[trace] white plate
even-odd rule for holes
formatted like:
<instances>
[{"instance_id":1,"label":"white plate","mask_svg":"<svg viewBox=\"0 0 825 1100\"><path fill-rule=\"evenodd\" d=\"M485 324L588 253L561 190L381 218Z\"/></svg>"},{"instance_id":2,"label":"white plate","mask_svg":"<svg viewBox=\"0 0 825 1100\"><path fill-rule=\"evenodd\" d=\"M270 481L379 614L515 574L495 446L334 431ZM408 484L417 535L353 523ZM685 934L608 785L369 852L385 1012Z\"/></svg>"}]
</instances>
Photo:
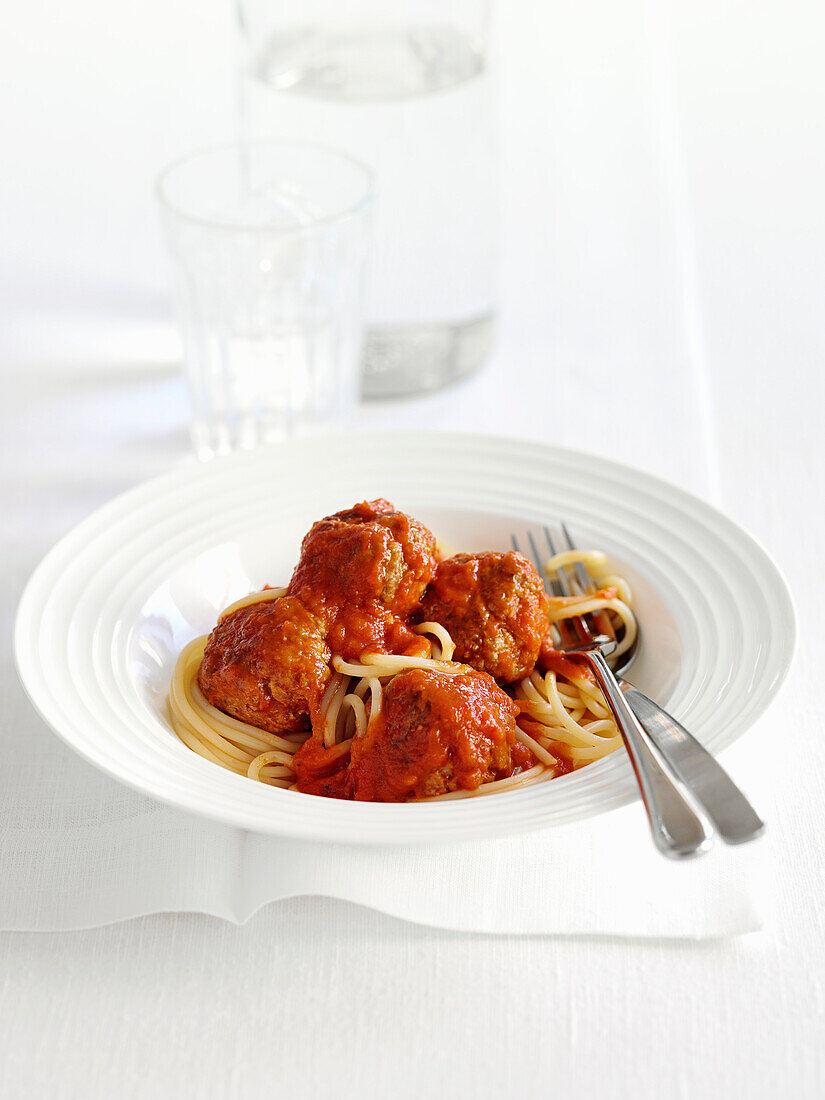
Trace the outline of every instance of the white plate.
<instances>
[{"instance_id":1,"label":"white plate","mask_svg":"<svg viewBox=\"0 0 825 1100\"><path fill-rule=\"evenodd\" d=\"M586 454L498 437L452 433L398 432L331 437L266 448L179 470L122 495L84 521L49 553L27 584L14 629L18 669L34 706L64 740L96 766L148 795L214 819L266 833L362 843L411 843L507 834L564 823L618 806L637 796L632 773L622 751L566 777L519 791L442 803L390 805L337 801L273 788L230 773L189 751L171 731L165 708L166 689L177 653L189 639L210 629L220 609L255 587L287 582L302 536L315 519L365 498L384 496L433 527L439 537L457 549L509 548L509 531L560 517L567 520L580 544L602 548L618 561L635 588L644 644L630 679L662 702L715 753L733 741L764 711L787 672L795 642L794 611L787 587L775 565L752 538L710 506L654 477Z\"/></svg>"}]
</instances>

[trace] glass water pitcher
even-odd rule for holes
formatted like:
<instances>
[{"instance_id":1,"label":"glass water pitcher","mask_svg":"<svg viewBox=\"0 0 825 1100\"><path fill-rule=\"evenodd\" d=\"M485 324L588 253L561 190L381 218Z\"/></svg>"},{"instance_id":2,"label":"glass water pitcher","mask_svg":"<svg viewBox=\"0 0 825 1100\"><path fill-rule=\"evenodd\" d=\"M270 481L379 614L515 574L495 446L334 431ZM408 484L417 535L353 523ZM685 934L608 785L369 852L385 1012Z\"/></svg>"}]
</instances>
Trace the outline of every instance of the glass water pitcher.
<instances>
[{"instance_id":1,"label":"glass water pitcher","mask_svg":"<svg viewBox=\"0 0 825 1100\"><path fill-rule=\"evenodd\" d=\"M415 0L391 5L385 0L238 0L244 47L241 102L242 137L317 142L347 151L372 167L378 177L372 256L368 278L361 392L369 397L409 394L435 389L469 375L482 364L491 346L496 296L497 254L496 190L491 77L488 58L488 0Z\"/></svg>"}]
</instances>

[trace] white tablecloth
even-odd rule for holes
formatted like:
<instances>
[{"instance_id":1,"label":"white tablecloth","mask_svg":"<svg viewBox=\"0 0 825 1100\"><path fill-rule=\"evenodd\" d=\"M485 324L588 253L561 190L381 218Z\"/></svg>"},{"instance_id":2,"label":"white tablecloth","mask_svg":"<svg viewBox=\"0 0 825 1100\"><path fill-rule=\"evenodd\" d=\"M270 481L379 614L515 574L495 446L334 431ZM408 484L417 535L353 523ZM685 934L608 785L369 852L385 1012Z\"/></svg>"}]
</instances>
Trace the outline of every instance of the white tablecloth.
<instances>
[{"instance_id":1,"label":"white tablecloth","mask_svg":"<svg viewBox=\"0 0 825 1100\"><path fill-rule=\"evenodd\" d=\"M0 1096L301 1096L538 1095L819 1097L823 1092L825 816L819 683L825 604L817 583L822 549L823 268L821 19L790 4L779 13L727 3L676 6L585 4L570 10L520 1L500 20L505 240L501 337L487 373L451 393L362 409L360 423L479 427L582 443L554 411L569 407L597 410L585 445L661 473L715 499L766 542L785 568L800 602L803 646L780 705L725 757L768 818L775 878L767 929L750 937L704 944L491 937L432 931L326 899L297 899L268 907L241 929L203 916L154 916L91 932L0 936ZM146 365L173 350L147 186L156 165L184 147L229 131L228 12L215 6L211 23L200 5L145 5L113 14L97 0L21 11L0 46L11 93L0 100L9 152L2 184L2 357L6 426L33 386L52 410L67 382L131 401L134 417L154 417L156 439L139 449L113 447L105 419L78 439L61 432L59 448L33 422L3 431L17 458L4 534L21 582L36 548L17 522L35 495L63 479L67 498L41 528L42 549L102 498L177 460L185 445L173 379L166 400L141 407ZM74 363L72 376L41 365Z\"/></svg>"}]
</instances>

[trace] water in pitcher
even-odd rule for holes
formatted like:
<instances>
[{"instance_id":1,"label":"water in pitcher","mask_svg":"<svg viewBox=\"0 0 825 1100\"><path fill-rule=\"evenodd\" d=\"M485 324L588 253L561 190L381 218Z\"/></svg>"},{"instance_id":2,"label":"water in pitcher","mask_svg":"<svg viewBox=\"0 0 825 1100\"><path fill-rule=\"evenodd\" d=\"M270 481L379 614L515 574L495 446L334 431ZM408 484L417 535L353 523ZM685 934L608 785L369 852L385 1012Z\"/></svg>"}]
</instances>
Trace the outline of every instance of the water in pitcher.
<instances>
[{"instance_id":1,"label":"water in pitcher","mask_svg":"<svg viewBox=\"0 0 825 1100\"><path fill-rule=\"evenodd\" d=\"M373 247L367 294L367 333L363 369L363 388L365 395L401 394L433 389L471 373L486 358L492 336L497 270L494 162L490 79L485 58L470 37L451 27L432 26L328 32L313 29L274 30L248 59L243 84L242 113L244 136L314 141L347 151L373 167L379 182L373 225Z\"/></svg>"}]
</instances>

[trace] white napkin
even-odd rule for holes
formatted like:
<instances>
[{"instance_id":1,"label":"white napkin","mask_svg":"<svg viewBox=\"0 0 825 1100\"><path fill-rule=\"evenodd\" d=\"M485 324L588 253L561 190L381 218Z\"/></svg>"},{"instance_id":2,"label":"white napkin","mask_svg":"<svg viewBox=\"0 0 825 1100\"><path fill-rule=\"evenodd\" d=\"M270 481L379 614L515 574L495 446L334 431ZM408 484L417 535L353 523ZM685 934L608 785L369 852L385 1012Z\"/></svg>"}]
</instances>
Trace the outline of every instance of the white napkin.
<instances>
[{"instance_id":1,"label":"white napkin","mask_svg":"<svg viewBox=\"0 0 825 1100\"><path fill-rule=\"evenodd\" d=\"M0 687L5 704L0 781L3 827L0 836L0 930L58 930L84 928L160 911L198 911L242 923L268 902L311 893L348 900L419 923L470 931L706 938L754 931L761 928L766 865L763 843L739 850L719 848L691 864L671 864L653 850L640 803L591 820L517 838L419 848L369 848L277 839L211 823L164 806L115 783L74 755L35 715L16 680L7 644L0 669Z\"/></svg>"},{"instance_id":2,"label":"white napkin","mask_svg":"<svg viewBox=\"0 0 825 1100\"><path fill-rule=\"evenodd\" d=\"M5 823L0 843L0 929L59 930L90 927L158 911L198 911L242 924L264 904L293 896L315 894L349 900L407 920L448 928L477 932L709 938L755 931L761 928L765 860L759 845L747 850L717 850L690 865L669 863L653 851L639 804L593 820L525 837L424 848L369 848L277 839L213 824L157 804L111 782L74 757L28 712L21 698L12 730L4 732L4 749L13 749L14 766L4 769L0 783Z\"/></svg>"},{"instance_id":3,"label":"white napkin","mask_svg":"<svg viewBox=\"0 0 825 1100\"><path fill-rule=\"evenodd\" d=\"M269 838L210 823L155 803L110 780L77 757L45 727L27 702L12 666L10 636L14 609L25 579L52 542L77 519L133 481L170 465L185 452L185 410L178 381L158 375L120 372L72 383L55 379L20 380L7 407L3 434L8 446L0 488L9 546L0 583L4 636L0 676L3 705L0 782L0 928L21 930L74 929L159 911L200 911L242 923L267 902L302 894L333 895L417 922L470 931L712 938L761 928L767 847L762 843L741 850L719 849L689 865L668 863L652 848L640 803L586 822L518 838L414 849L347 847Z\"/></svg>"}]
</instances>

